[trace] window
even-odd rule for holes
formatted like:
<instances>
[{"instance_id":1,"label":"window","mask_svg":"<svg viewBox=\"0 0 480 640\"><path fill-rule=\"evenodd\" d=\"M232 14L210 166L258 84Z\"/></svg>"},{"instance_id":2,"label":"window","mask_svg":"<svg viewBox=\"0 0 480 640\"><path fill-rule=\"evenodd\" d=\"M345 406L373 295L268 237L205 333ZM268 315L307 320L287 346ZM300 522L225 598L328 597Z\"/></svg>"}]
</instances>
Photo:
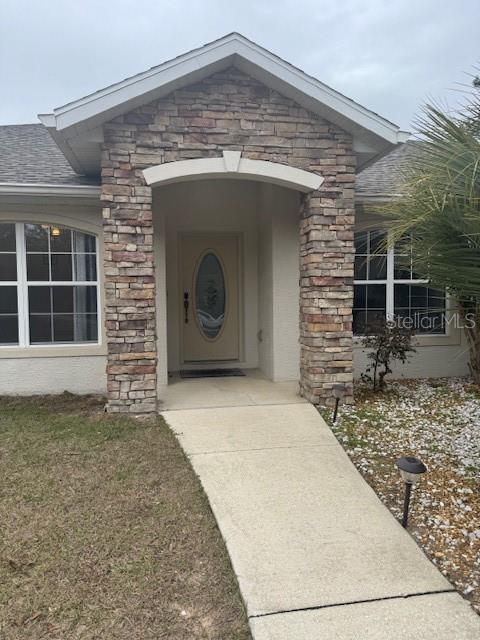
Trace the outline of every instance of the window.
<instances>
[{"instance_id":1,"label":"window","mask_svg":"<svg viewBox=\"0 0 480 640\"><path fill-rule=\"evenodd\" d=\"M380 320L388 318L400 323L405 327L413 329L415 333L420 335L433 334L445 334L445 314L446 302L445 291L428 287L428 281L419 279L413 273L411 261L411 244L407 238L392 249L387 250L383 249L387 237L385 231L363 231L355 234L355 250L353 330L355 335L363 335Z\"/></svg>"},{"instance_id":2,"label":"window","mask_svg":"<svg viewBox=\"0 0 480 640\"><path fill-rule=\"evenodd\" d=\"M33 345L98 343L98 294L96 237L88 233L52 225L13 223L0 223L0 344L27 347Z\"/></svg>"}]
</instances>

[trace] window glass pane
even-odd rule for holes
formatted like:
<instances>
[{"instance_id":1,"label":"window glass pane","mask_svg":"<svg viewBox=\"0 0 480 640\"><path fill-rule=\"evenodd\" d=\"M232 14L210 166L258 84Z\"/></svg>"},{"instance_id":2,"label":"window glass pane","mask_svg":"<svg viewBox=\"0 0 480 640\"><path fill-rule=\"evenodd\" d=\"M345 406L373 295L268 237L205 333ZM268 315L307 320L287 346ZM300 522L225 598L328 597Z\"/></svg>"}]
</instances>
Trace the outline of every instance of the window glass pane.
<instances>
[{"instance_id":1,"label":"window glass pane","mask_svg":"<svg viewBox=\"0 0 480 640\"><path fill-rule=\"evenodd\" d=\"M387 271L386 256L374 256L370 258L369 265L369 280L375 280L386 279Z\"/></svg>"},{"instance_id":2,"label":"window glass pane","mask_svg":"<svg viewBox=\"0 0 480 640\"><path fill-rule=\"evenodd\" d=\"M26 252L48 252L48 225L29 224L25 224L25 230Z\"/></svg>"},{"instance_id":3,"label":"window glass pane","mask_svg":"<svg viewBox=\"0 0 480 640\"><path fill-rule=\"evenodd\" d=\"M375 330L379 323L384 321L386 317L386 284L354 284L354 291L353 329L354 335L363 335Z\"/></svg>"},{"instance_id":4,"label":"window glass pane","mask_svg":"<svg viewBox=\"0 0 480 640\"><path fill-rule=\"evenodd\" d=\"M54 314L53 318L54 340L56 342L70 342L74 341L74 318L73 314L66 315Z\"/></svg>"},{"instance_id":5,"label":"window glass pane","mask_svg":"<svg viewBox=\"0 0 480 640\"><path fill-rule=\"evenodd\" d=\"M427 299L428 287L419 285L417 286L411 286L411 303L412 307L417 307L426 308L428 305Z\"/></svg>"},{"instance_id":6,"label":"window glass pane","mask_svg":"<svg viewBox=\"0 0 480 640\"><path fill-rule=\"evenodd\" d=\"M423 329L418 333L439 334L445 334L445 317L443 312L428 312L423 322Z\"/></svg>"},{"instance_id":7,"label":"window glass pane","mask_svg":"<svg viewBox=\"0 0 480 640\"><path fill-rule=\"evenodd\" d=\"M51 288L42 286L29 286L28 289L29 309L30 313L45 313L49 314L51 311Z\"/></svg>"},{"instance_id":8,"label":"window glass pane","mask_svg":"<svg viewBox=\"0 0 480 640\"><path fill-rule=\"evenodd\" d=\"M354 265L354 278L358 280L365 280L367 277L367 265L368 257L361 255L356 255Z\"/></svg>"},{"instance_id":9,"label":"window glass pane","mask_svg":"<svg viewBox=\"0 0 480 640\"><path fill-rule=\"evenodd\" d=\"M71 230L69 229L65 229L61 227L52 226L50 229L50 249L52 253L72 253Z\"/></svg>"},{"instance_id":10,"label":"window glass pane","mask_svg":"<svg viewBox=\"0 0 480 640\"><path fill-rule=\"evenodd\" d=\"M360 284L354 284L354 302L353 304L354 308L366 308L366 285Z\"/></svg>"},{"instance_id":11,"label":"window glass pane","mask_svg":"<svg viewBox=\"0 0 480 640\"><path fill-rule=\"evenodd\" d=\"M428 334L430 333L441 334L445 333L446 328L444 315L445 309L445 293L440 290L427 287L423 285L409 285L395 284L394 293L394 313L397 318L402 319L402 326L412 329L415 333L422 334ZM408 323L404 320L408 319Z\"/></svg>"},{"instance_id":12,"label":"window glass pane","mask_svg":"<svg viewBox=\"0 0 480 640\"><path fill-rule=\"evenodd\" d=\"M0 252L16 252L16 247L15 224L11 223L0 223Z\"/></svg>"},{"instance_id":13,"label":"window glass pane","mask_svg":"<svg viewBox=\"0 0 480 640\"><path fill-rule=\"evenodd\" d=\"M368 236L367 232L359 232L354 234L354 241L355 249L356 253L361 254L367 254L368 250Z\"/></svg>"},{"instance_id":14,"label":"window glass pane","mask_svg":"<svg viewBox=\"0 0 480 640\"><path fill-rule=\"evenodd\" d=\"M366 311L363 309L357 309L359 310L354 309L353 314L353 331L354 335L361 335L365 334L366 324Z\"/></svg>"},{"instance_id":15,"label":"window glass pane","mask_svg":"<svg viewBox=\"0 0 480 640\"><path fill-rule=\"evenodd\" d=\"M30 281L49 281L49 258L48 254L43 254L39 253L37 254L27 254L26 261L27 259L27 279Z\"/></svg>"},{"instance_id":16,"label":"window glass pane","mask_svg":"<svg viewBox=\"0 0 480 640\"><path fill-rule=\"evenodd\" d=\"M435 309L435 308L440 309L444 309L446 304L445 297L445 292L441 290L430 288L427 289L428 295L429 307Z\"/></svg>"},{"instance_id":17,"label":"window glass pane","mask_svg":"<svg viewBox=\"0 0 480 640\"><path fill-rule=\"evenodd\" d=\"M53 301L53 313L74 313L74 286L59 286L57 287L52 287Z\"/></svg>"},{"instance_id":18,"label":"window glass pane","mask_svg":"<svg viewBox=\"0 0 480 640\"><path fill-rule=\"evenodd\" d=\"M96 254L74 254L75 276L75 280L80 281L94 281L97 279L96 266Z\"/></svg>"},{"instance_id":19,"label":"window glass pane","mask_svg":"<svg viewBox=\"0 0 480 640\"><path fill-rule=\"evenodd\" d=\"M97 313L97 290L96 286L75 286L75 295L74 300L76 313Z\"/></svg>"},{"instance_id":20,"label":"window glass pane","mask_svg":"<svg viewBox=\"0 0 480 640\"><path fill-rule=\"evenodd\" d=\"M71 254L51 254L51 277L52 281L72 281L72 258Z\"/></svg>"},{"instance_id":21,"label":"window glass pane","mask_svg":"<svg viewBox=\"0 0 480 640\"><path fill-rule=\"evenodd\" d=\"M386 318L386 314L384 310L372 310L368 309L366 313L366 333L373 333L377 331L384 323Z\"/></svg>"},{"instance_id":22,"label":"window glass pane","mask_svg":"<svg viewBox=\"0 0 480 640\"><path fill-rule=\"evenodd\" d=\"M384 245L386 241L386 233L383 231L370 231L370 254L374 254L376 253L384 255L386 254L386 248Z\"/></svg>"},{"instance_id":23,"label":"window glass pane","mask_svg":"<svg viewBox=\"0 0 480 640\"><path fill-rule=\"evenodd\" d=\"M74 230L73 235L73 251L79 253L96 253L96 247L95 236Z\"/></svg>"},{"instance_id":24,"label":"window glass pane","mask_svg":"<svg viewBox=\"0 0 480 640\"><path fill-rule=\"evenodd\" d=\"M97 314L77 314L74 318L74 338L76 342L98 342L98 321Z\"/></svg>"},{"instance_id":25,"label":"window glass pane","mask_svg":"<svg viewBox=\"0 0 480 640\"><path fill-rule=\"evenodd\" d=\"M407 280L412 279L411 262L411 238L409 236L396 241L394 249L394 279L400 279Z\"/></svg>"},{"instance_id":26,"label":"window glass pane","mask_svg":"<svg viewBox=\"0 0 480 640\"><path fill-rule=\"evenodd\" d=\"M372 285L370 283L367 287L367 308L372 309L386 309L386 285L382 284L376 284Z\"/></svg>"},{"instance_id":27,"label":"window glass pane","mask_svg":"<svg viewBox=\"0 0 480 640\"><path fill-rule=\"evenodd\" d=\"M18 344L18 315L0 315L0 344Z\"/></svg>"},{"instance_id":28,"label":"window glass pane","mask_svg":"<svg viewBox=\"0 0 480 640\"><path fill-rule=\"evenodd\" d=\"M404 284L395 284L394 289L394 307L408 307L410 303L410 285Z\"/></svg>"},{"instance_id":29,"label":"window glass pane","mask_svg":"<svg viewBox=\"0 0 480 640\"><path fill-rule=\"evenodd\" d=\"M0 281L17 281L16 253L0 253Z\"/></svg>"},{"instance_id":30,"label":"window glass pane","mask_svg":"<svg viewBox=\"0 0 480 640\"><path fill-rule=\"evenodd\" d=\"M395 260L394 269L394 279L403 280L408 280L412 279L412 275L411 270L407 269L409 268L404 268L399 264Z\"/></svg>"},{"instance_id":31,"label":"window glass pane","mask_svg":"<svg viewBox=\"0 0 480 640\"><path fill-rule=\"evenodd\" d=\"M18 311L17 288L16 286L0 286L0 314L16 314Z\"/></svg>"},{"instance_id":32,"label":"window glass pane","mask_svg":"<svg viewBox=\"0 0 480 640\"><path fill-rule=\"evenodd\" d=\"M29 320L30 330L30 341L32 344L39 343L48 343L52 342L52 338L51 315L44 315L30 314Z\"/></svg>"}]
</instances>

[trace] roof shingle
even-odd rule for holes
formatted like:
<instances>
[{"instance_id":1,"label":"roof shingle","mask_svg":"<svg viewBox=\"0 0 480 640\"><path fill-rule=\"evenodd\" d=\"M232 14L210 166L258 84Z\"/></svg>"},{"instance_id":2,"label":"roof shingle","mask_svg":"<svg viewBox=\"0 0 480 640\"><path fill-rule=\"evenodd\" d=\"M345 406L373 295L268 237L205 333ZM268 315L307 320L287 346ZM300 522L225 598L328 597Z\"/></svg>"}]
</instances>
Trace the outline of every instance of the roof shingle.
<instances>
[{"instance_id":1,"label":"roof shingle","mask_svg":"<svg viewBox=\"0 0 480 640\"><path fill-rule=\"evenodd\" d=\"M397 146L390 152L376 162L359 172L357 176L356 185L356 195L366 194L373 195L391 195L398 194L401 190L401 186L404 181L405 175L411 167L415 158L418 158L421 142L417 141L409 141L405 143Z\"/></svg>"},{"instance_id":2,"label":"roof shingle","mask_svg":"<svg viewBox=\"0 0 480 640\"><path fill-rule=\"evenodd\" d=\"M21 125L0 125L0 183L27 183L61 185L92 185L99 184L98 180L77 174L71 167L61 151L43 124L25 124Z\"/></svg>"}]
</instances>

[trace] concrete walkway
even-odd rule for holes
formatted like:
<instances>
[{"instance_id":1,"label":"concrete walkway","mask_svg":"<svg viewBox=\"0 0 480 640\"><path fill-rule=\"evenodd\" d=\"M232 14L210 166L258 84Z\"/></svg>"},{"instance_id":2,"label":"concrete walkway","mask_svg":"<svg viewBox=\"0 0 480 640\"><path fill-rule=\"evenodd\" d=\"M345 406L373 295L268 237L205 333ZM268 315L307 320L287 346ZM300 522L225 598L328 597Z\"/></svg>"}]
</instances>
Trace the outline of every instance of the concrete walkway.
<instances>
[{"instance_id":1,"label":"concrete walkway","mask_svg":"<svg viewBox=\"0 0 480 640\"><path fill-rule=\"evenodd\" d=\"M246 606L255 640L361 640L479 640L480 620L395 520L358 473L316 410L307 403L281 404L173 410L162 413L178 437L205 489L227 546Z\"/></svg>"}]
</instances>

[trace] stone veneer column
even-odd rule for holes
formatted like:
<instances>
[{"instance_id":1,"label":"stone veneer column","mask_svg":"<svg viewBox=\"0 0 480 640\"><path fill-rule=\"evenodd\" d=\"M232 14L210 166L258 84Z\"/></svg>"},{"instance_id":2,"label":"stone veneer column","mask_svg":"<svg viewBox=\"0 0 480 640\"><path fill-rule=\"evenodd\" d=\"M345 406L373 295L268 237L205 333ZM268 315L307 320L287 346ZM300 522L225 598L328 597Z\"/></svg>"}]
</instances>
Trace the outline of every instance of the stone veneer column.
<instances>
[{"instance_id":1,"label":"stone veneer column","mask_svg":"<svg viewBox=\"0 0 480 640\"><path fill-rule=\"evenodd\" d=\"M106 330L108 354L107 375L108 411L113 412L126 412L136 414L153 413L157 411L156 394L156 330L152 203L152 189L145 185L141 172L132 167L129 155L125 150L129 134L127 125L124 132L106 129L102 161L102 187L101 196L103 209L105 290Z\"/></svg>"},{"instance_id":2,"label":"stone veneer column","mask_svg":"<svg viewBox=\"0 0 480 640\"><path fill-rule=\"evenodd\" d=\"M343 385L342 399L347 403L353 402L353 347L352 324L354 246L353 242L355 165L351 152L345 151L326 169L325 182L319 191L304 197L300 224L300 341L301 345L300 384L302 395L314 404L334 404L333 385Z\"/></svg>"}]
</instances>

